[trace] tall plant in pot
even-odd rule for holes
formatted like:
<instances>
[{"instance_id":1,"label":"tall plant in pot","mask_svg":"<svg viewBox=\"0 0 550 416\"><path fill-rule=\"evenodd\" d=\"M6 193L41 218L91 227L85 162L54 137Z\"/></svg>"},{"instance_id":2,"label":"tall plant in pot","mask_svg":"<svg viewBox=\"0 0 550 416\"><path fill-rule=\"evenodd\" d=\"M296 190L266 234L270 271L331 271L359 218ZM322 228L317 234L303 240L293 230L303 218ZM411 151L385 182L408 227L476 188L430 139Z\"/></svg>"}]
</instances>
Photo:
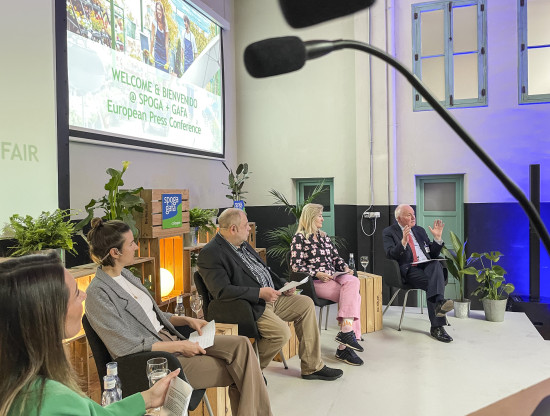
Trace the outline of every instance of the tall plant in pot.
<instances>
[{"instance_id":1,"label":"tall plant in pot","mask_svg":"<svg viewBox=\"0 0 550 416\"><path fill-rule=\"evenodd\" d=\"M134 236L138 235L137 223L134 215L143 211L144 200L139 195L143 187L128 190L120 189L121 186L125 186L122 178L130 163L129 161L122 161L123 167L121 171L112 168L108 168L106 172L111 177L105 185L104 188L108 193L97 200L93 199L84 207L88 215L76 225L76 229L80 230L88 224L94 216L94 212L97 208L103 210L104 214L102 220L121 220L128 224L133 232Z\"/></svg>"},{"instance_id":2,"label":"tall plant in pot","mask_svg":"<svg viewBox=\"0 0 550 416\"><path fill-rule=\"evenodd\" d=\"M486 320L496 322L503 322L508 295L516 289L512 283L506 283L504 276L507 272L500 266L496 264L500 259L502 253L495 251L482 253L473 253L471 257L477 259L481 262L481 268L477 270L476 281L481 285L471 294L480 296L484 308Z\"/></svg>"},{"instance_id":3,"label":"tall plant in pot","mask_svg":"<svg viewBox=\"0 0 550 416\"><path fill-rule=\"evenodd\" d=\"M227 186L230 192L231 193L226 195L227 198L232 200L234 208L239 208L244 210L244 202L245 198L242 194L248 193L242 189L246 180L248 179L251 172L249 172L247 163L243 163L239 164L235 172L231 169L222 161L222 163L228 172L228 183L221 183Z\"/></svg>"},{"instance_id":4,"label":"tall plant in pot","mask_svg":"<svg viewBox=\"0 0 550 416\"><path fill-rule=\"evenodd\" d=\"M470 300L464 297L464 279L465 275L477 275L477 269L471 266L475 259L472 257L466 257L466 240L463 244L459 238L451 230L450 234L453 251L444 246L443 247L441 252L447 258L447 268L449 273L456 278L459 284L459 298L454 301L455 316L459 318L465 318L469 317L470 305Z\"/></svg>"}]
</instances>

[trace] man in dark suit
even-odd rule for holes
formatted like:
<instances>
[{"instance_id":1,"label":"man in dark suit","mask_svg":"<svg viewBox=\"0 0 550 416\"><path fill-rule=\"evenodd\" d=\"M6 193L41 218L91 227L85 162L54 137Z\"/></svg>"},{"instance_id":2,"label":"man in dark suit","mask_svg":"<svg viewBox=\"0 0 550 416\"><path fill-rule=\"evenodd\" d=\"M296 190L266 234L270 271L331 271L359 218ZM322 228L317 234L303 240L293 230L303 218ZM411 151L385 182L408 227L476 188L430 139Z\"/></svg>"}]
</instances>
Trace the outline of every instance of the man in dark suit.
<instances>
[{"instance_id":1,"label":"man in dark suit","mask_svg":"<svg viewBox=\"0 0 550 416\"><path fill-rule=\"evenodd\" d=\"M294 288L281 294L280 290L287 281L280 278L268 268L256 252L247 242L250 229L247 217L242 210L231 208L224 211L219 218L220 231L200 252L198 260L199 271L210 293L215 299L226 300L244 299L251 304L261 338L258 343L260 366L263 370L290 338L290 332L287 322L293 321L299 341L299 354L301 361L301 371L303 379L335 380L343 374L342 370L326 367L321 359L319 335L315 313L315 306L309 297L294 294Z\"/></svg>"},{"instance_id":2,"label":"man in dark suit","mask_svg":"<svg viewBox=\"0 0 550 416\"><path fill-rule=\"evenodd\" d=\"M449 342L453 340L443 328L446 323L445 314L453 308L453 301L444 299L445 279L442 264L438 261L426 261L438 257L443 246L442 235L444 224L441 220L435 220L433 228L428 226L435 240L431 242L425 230L421 227L416 225L415 211L408 205L400 205L396 208L395 215L397 223L383 229L383 239L384 249L387 257L398 261L403 282L412 286L426 291L428 312L431 324L430 334L439 341Z\"/></svg>"}]
</instances>

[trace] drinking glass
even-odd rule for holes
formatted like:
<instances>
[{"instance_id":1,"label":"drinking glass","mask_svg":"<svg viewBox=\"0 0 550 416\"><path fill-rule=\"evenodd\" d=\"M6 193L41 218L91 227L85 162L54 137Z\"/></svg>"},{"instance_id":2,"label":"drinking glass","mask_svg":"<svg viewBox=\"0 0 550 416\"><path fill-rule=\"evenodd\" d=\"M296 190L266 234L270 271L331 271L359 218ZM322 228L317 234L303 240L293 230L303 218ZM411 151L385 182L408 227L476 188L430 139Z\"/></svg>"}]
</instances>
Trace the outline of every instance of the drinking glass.
<instances>
[{"instance_id":1,"label":"drinking glass","mask_svg":"<svg viewBox=\"0 0 550 416\"><path fill-rule=\"evenodd\" d=\"M190 306L195 315L195 317L198 317L198 314L202 307L203 303L203 301L202 296L197 293L195 293L191 295L190 300Z\"/></svg>"},{"instance_id":2,"label":"drinking glass","mask_svg":"<svg viewBox=\"0 0 550 416\"><path fill-rule=\"evenodd\" d=\"M363 268L365 273L366 273L366 269L369 263L369 257L367 256L361 256L360 259L360 263Z\"/></svg>"},{"instance_id":3,"label":"drinking glass","mask_svg":"<svg viewBox=\"0 0 550 416\"><path fill-rule=\"evenodd\" d=\"M159 380L169 374L169 371L166 358L159 357L147 360L147 368L146 370L149 381L149 386L151 387ZM153 415L158 415L160 412L160 407L151 410Z\"/></svg>"}]
</instances>

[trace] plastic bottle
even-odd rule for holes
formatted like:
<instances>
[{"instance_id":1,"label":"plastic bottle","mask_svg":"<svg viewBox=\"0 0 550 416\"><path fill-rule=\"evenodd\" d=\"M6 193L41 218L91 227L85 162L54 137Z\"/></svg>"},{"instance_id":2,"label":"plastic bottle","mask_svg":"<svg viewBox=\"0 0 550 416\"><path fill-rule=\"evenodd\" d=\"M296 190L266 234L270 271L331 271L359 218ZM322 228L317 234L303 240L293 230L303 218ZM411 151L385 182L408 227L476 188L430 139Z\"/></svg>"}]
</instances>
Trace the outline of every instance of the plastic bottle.
<instances>
[{"instance_id":1,"label":"plastic bottle","mask_svg":"<svg viewBox=\"0 0 550 416\"><path fill-rule=\"evenodd\" d=\"M104 391L102 395L101 405L104 407L110 404L120 401L120 396L116 388L116 379L112 376L104 376Z\"/></svg>"},{"instance_id":2,"label":"plastic bottle","mask_svg":"<svg viewBox=\"0 0 550 416\"><path fill-rule=\"evenodd\" d=\"M348 265L349 268L354 271L356 270L355 262L354 258L354 254L352 253L350 253Z\"/></svg>"},{"instance_id":3,"label":"plastic bottle","mask_svg":"<svg viewBox=\"0 0 550 416\"><path fill-rule=\"evenodd\" d=\"M107 364L107 375L110 376L114 377L116 384L116 389L118 393L120 400L122 397L122 388L120 379L118 376L118 364L115 362L110 362L108 363Z\"/></svg>"},{"instance_id":4,"label":"plastic bottle","mask_svg":"<svg viewBox=\"0 0 550 416\"><path fill-rule=\"evenodd\" d=\"M185 309L183 303L183 295L178 295L177 298L177 304L174 311L175 315L180 316L185 316Z\"/></svg>"}]
</instances>

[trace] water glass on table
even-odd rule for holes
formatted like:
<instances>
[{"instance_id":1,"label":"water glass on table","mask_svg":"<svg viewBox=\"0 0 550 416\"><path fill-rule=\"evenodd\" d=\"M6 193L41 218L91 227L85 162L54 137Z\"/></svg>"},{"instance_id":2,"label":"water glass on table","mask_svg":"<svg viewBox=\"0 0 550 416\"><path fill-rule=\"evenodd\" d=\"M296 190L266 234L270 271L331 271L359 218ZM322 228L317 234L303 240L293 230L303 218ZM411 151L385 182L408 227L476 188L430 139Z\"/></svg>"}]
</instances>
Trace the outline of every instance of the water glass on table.
<instances>
[{"instance_id":1,"label":"water glass on table","mask_svg":"<svg viewBox=\"0 0 550 416\"><path fill-rule=\"evenodd\" d=\"M363 268L363 270L366 274L366 269L369 263L369 257L367 256L361 256L360 259L360 263Z\"/></svg>"},{"instance_id":2,"label":"water glass on table","mask_svg":"<svg viewBox=\"0 0 550 416\"><path fill-rule=\"evenodd\" d=\"M147 360L147 367L146 371L149 381L149 386L152 387L156 382L169 374L167 359L162 357L158 357ZM160 407L152 410L152 415L158 415L160 411Z\"/></svg>"},{"instance_id":3,"label":"water glass on table","mask_svg":"<svg viewBox=\"0 0 550 416\"><path fill-rule=\"evenodd\" d=\"M198 317L198 314L202 308L203 302L202 296L197 293L195 293L191 295L190 300L190 306L191 308L194 313L195 317Z\"/></svg>"}]
</instances>

